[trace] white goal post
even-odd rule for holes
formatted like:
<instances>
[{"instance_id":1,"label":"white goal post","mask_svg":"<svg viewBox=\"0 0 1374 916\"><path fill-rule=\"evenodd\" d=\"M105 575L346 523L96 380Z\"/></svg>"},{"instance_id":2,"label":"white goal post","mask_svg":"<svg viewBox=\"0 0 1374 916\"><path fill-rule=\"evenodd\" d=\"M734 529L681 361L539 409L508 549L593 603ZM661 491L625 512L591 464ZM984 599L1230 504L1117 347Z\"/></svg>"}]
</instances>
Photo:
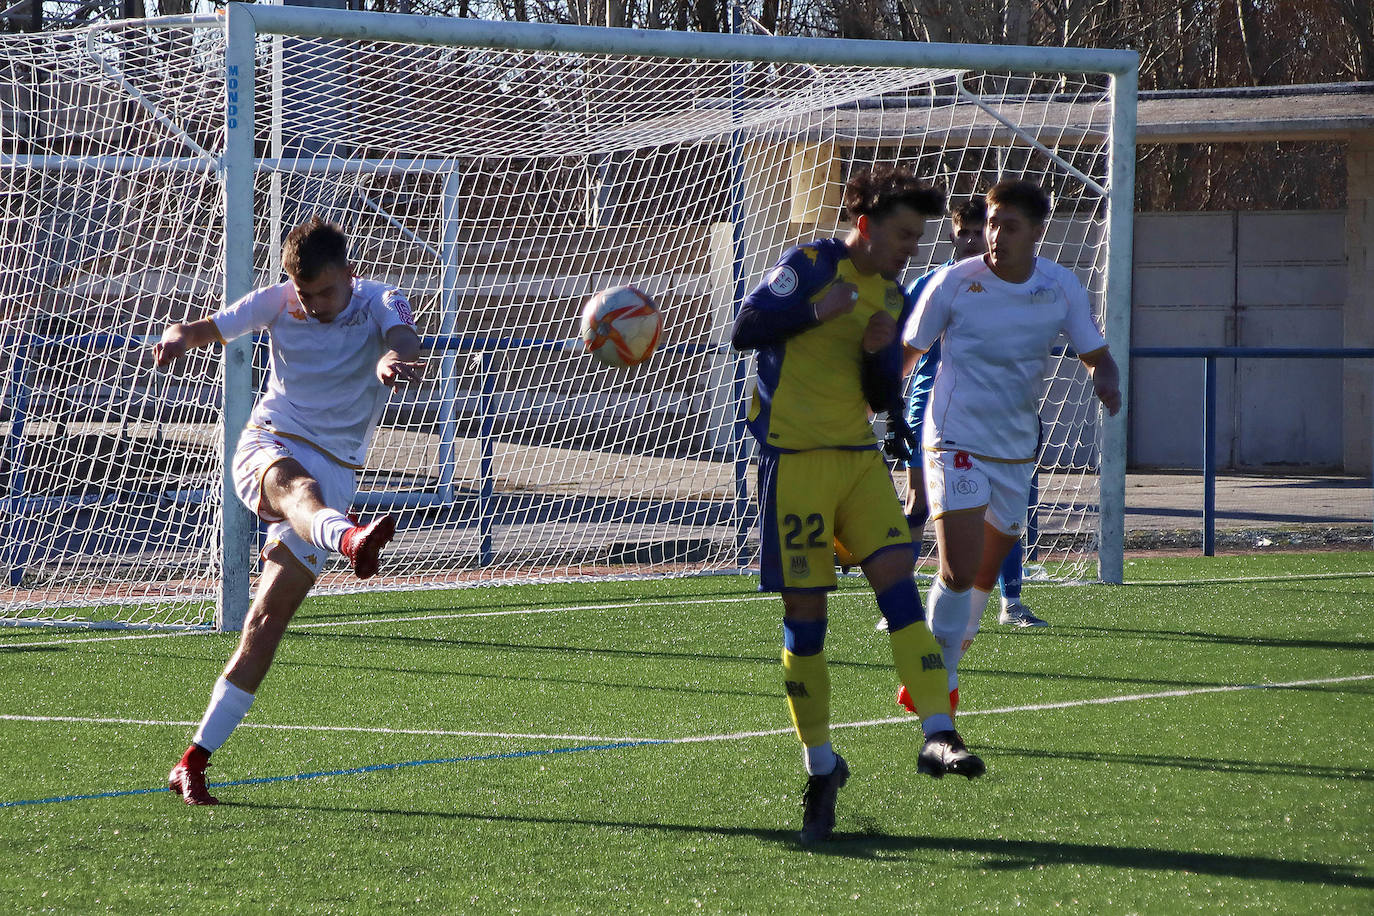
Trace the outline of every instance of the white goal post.
<instances>
[{"instance_id":1,"label":"white goal post","mask_svg":"<svg viewBox=\"0 0 1374 916\"><path fill-rule=\"evenodd\" d=\"M262 377L262 343L246 339L196 353L165 375L153 371L147 348L168 321L194 319L280 277L279 246L286 230L312 212L339 222L350 237L357 272L407 289L430 356L427 382L392 396L363 474L357 512L395 512L401 527L384 574L367 587L397 589L603 576L739 572L756 563L751 446L742 421L752 357L728 348L733 310L787 246L847 230L838 195L849 172L875 164L905 162L960 202L1008 174L1033 178L1053 190L1055 206L1043 251L1082 277L1124 369L1129 342L1137 55L1133 52L789 38L556 26L229 3L224 13L113 23L73 32L0 35L0 624L240 627L246 615L260 532L233 494L226 465ZM1051 578L1122 580L1126 413L1102 418L1075 355L1061 345L1049 359L1029 558ZM629 281L651 293L666 311L665 338L653 360L630 372L602 368L580 351L575 320L591 292ZM907 280L948 258L947 225L934 223ZM322 592L360 588L337 563L319 581Z\"/></svg>"}]
</instances>

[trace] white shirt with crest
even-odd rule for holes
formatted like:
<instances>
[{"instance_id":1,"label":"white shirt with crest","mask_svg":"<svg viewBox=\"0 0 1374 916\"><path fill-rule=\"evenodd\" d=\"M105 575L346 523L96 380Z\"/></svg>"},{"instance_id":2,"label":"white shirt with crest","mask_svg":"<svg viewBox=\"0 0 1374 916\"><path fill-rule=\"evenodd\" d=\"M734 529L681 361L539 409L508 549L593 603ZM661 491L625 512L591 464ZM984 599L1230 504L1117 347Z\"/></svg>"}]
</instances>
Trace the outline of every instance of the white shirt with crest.
<instances>
[{"instance_id":1,"label":"white shirt with crest","mask_svg":"<svg viewBox=\"0 0 1374 916\"><path fill-rule=\"evenodd\" d=\"M1038 405L1051 344L1063 333L1078 353L1089 353L1107 345L1094 321L1088 294L1073 272L1050 260L1036 257L1030 279L1017 285L999 279L981 256L944 267L927 283L902 334L907 345L922 351L941 339L941 357L923 427L924 448L965 451L984 458L1017 462L1034 461L1039 441Z\"/></svg>"},{"instance_id":2,"label":"white shirt with crest","mask_svg":"<svg viewBox=\"0 0 1374 916\"><path fill-rule=\"evenodd\" d=\"M322 322L306 314L290 281L257 289L210 317L224 342L258 330L267 330L270 346L268 381L248 423L289 438L303 440L346 466L362 468L368 445L387 401L389 389L376 378L376 364L387 349L384 336L391 328L403 325L415 327L411 309L403 292L385 283L353 278L351 302L332 321Z\"/></svg>"}]
</instances>

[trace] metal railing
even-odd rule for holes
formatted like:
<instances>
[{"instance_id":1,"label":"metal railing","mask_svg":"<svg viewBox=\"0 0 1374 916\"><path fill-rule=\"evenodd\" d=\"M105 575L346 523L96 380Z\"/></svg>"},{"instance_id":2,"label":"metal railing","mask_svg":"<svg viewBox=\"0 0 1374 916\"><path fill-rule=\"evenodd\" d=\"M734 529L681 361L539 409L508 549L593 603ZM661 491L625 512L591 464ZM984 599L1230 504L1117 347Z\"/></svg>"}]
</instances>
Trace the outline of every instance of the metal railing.
<instances>
[{"instance_id":1,"label":"metal railing","mask_svg":"<svg viewBox=\"0 0 1374 916\"><path fill-rule=\"evenodd\" d=\"M1204 415L1203 446L1203 551L1205 556L1215 556L1216 488L1217 359L1279 358L1286 359L1374 359L1374 348L1294 348L1214 346L1210 347L1132 347L1129 354L1134 358L1204 359L1203 411ZM1374 512L1370 523L1374 527Z\"/></svg>"}]
</instances>

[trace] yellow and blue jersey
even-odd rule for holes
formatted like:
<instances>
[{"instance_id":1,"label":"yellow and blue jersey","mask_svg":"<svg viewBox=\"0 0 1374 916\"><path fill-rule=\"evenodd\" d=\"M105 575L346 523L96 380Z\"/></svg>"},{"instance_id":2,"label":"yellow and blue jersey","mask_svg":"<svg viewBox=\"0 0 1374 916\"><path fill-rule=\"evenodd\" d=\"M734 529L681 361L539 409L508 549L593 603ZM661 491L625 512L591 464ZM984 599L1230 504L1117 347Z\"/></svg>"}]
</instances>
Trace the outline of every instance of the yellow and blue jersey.
<instances>
[{"instance_id":1,"label":"yellow and blue jersey","mask_svg":"<svg viewBox=\"0 0 1374 916\"><path fill-rule=\"evenodd\" d=\"M748 426L761 445L786 452L826 448L867 449L877 447L861 382L861 340L870 318L879 311L887 311L902 327L914 303L898 283L877 274L861 274L849 258L848 248L841 239L826 239L790 249L755 290L745 300L736 319L731 343L738 349L757 349L757 373L748 416ZM813 305L837 282L851 282L860 293L852 311L826 322L816 322ZM900 379L901 344L897 339L883 357Z\"/></svg>"}]
</instances>

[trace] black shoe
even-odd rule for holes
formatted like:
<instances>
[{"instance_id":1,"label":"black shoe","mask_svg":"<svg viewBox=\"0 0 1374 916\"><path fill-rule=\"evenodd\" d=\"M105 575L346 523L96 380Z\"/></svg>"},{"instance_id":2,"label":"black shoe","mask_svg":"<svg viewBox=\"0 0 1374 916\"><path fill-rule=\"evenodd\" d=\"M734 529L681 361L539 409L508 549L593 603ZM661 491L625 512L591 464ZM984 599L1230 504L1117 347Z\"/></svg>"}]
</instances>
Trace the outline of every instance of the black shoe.
<instances>
[{"instance_id":1,"label":"black shoe","mask_svg":"<svg viewBox=\"0 0 1374 916\"><path fill-rule=\"evenodd\" d=\"M799 839L804 844L821 842L830 839L835 825L835 812L838 790L845 785L849 776L849 768L843 758L836 755L836 767L830 774L809 776L803 798L803 825Z\"/></svg>"},{"instance_id":2,"label":"black shoe","mask_svg":"<svg viewBox=\"0 0 1374 916\"><path fill-rule=\"evenodd\" d=\"M938 779L948 773L965 776L970 779L983 775L986 769L984 762L977 756L968 751L957 731L945 730L931 735L926 739L918 758L918 771Z\"/></svg>"}]
</instances>

